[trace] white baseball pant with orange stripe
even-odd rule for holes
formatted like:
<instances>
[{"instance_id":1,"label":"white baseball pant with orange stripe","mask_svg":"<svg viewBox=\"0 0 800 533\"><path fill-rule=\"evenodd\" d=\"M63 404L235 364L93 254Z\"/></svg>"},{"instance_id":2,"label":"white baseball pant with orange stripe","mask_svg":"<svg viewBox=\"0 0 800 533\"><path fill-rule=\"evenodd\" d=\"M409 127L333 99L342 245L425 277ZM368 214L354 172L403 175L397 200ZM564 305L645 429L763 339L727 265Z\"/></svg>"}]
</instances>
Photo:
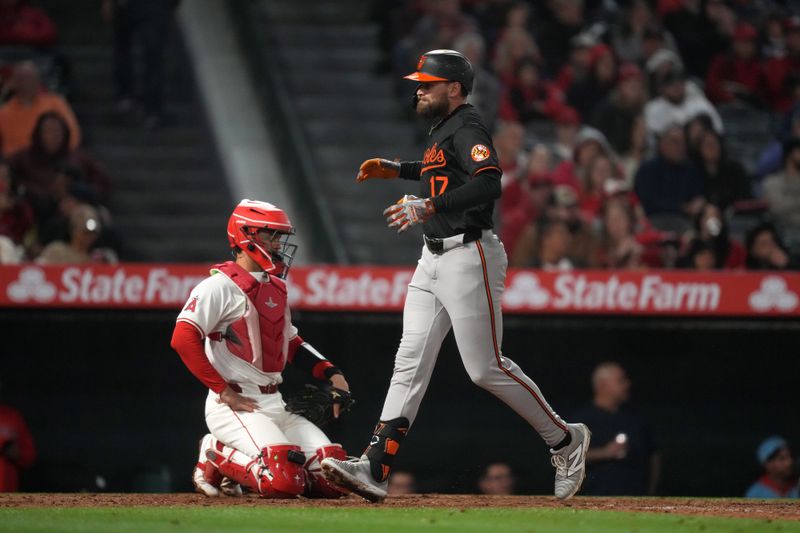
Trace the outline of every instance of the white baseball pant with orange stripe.
<instances>
[{"instance_id":1,"label":"white baseball pant with orange stripe","mask_svg":"<svg viewBox=\"0 0 800 533\"><path fill-rule=\"evenodd\" d=\"M538 387L513 361L502 355L502 323L501 300L506 278L507 258L503 245L490 230L484 230L481 240L459 245L439 255L431 253L425 246L409 286L403 316L403 335L396 355L394 371L381 416L382 421L405 416L412 424L429 383L442 342L452 326L463 364L473 382L501 399L527 421L552 448L566 436L566 424L547 403Z\"/></svg>"}]
</instances>

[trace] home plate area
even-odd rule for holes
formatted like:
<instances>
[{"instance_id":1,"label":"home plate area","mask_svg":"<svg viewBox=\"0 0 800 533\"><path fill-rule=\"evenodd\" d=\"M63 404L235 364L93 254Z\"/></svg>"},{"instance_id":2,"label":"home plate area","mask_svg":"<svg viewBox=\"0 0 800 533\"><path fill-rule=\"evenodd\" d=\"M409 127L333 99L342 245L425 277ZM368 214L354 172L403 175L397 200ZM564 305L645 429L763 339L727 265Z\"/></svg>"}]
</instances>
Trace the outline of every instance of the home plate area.
<instances>
[{"instance_id":1,"label":"home plate area","mask_svg":"<svg viewBox=\"0 0 800 533\"><path fill-rule=\"evenodd\" d=\"M582 510L670 514L679 515L712 516L766 520L785 520L800 521L800 505L789 500L755 500L712 498L668 498L576 497L564 503L547 496L506 496L423 494L391 497L378 507L352 495L340 500L270 500L249 496L238 498L209 498L194 493L172 494L95 494L91 493L69 494L42 494L18 493L0 495L0 508L31 508L35 507L62 508L89 507L113 507L218 506L323 507L342 508L377 507L400 508L444 508L465 509L488 508L564 508Z\"/></svg>"}]
</instances>

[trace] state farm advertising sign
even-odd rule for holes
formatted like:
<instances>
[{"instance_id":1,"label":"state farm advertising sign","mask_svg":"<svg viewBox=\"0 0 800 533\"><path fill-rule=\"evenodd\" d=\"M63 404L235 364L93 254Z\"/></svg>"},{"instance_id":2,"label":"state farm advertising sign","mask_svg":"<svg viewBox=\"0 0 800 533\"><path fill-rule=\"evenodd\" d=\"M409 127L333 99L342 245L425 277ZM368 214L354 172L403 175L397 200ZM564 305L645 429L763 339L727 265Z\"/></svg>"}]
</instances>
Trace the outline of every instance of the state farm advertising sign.
<instances>
[{"instance_id":1,"label":"state farm advertising sign","mask_svg":"<svg viewBox=\"0 0 800 533\"><path fill-rule=\"evenodd\" d=\"M617 272L599 271L547 272L528 270L511 270L502 301L506 313L527 314L618 314L696 316L800 316L800 274L787 272L765 273L709 273L674 271ZM178 309L186 300L192 288L208 275L208 265L156 264L123 264L115 266L97 265L42 266L33 265L0 266L0 307L115 308L143 308ZM293 268L288 282L290 304L294 309L308 311L398 312L402 310L407 286L414 270L408 268L374 267L299 266Z\"/></svg>"}]
</instances>

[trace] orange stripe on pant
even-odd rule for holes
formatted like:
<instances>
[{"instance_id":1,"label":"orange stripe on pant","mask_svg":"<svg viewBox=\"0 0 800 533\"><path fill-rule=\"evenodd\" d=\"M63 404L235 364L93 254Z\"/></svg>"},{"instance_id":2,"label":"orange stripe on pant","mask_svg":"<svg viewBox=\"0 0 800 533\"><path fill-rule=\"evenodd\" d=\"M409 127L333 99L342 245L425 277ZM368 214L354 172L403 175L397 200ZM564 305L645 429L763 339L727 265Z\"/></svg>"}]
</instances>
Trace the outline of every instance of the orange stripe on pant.
<instances>
[{"instance_id":1,"label":"orange stripe on pant","mask_svg":"<svg viewBox=\"0 0 800 533\"><path fill-rule=\"evenodd\" d=\"M564 431L568 431L567 427L555 417L551 411L536 393L527 384L504 367L500 358L500 352L497 340L496 325L494 313L494 309L487 269L487 264L480 240L475 241L480 256L483 273L484 283L488 302L494 353L497 364L500 369L529 392L554 424Z\"/></svg>"}]
</instances>

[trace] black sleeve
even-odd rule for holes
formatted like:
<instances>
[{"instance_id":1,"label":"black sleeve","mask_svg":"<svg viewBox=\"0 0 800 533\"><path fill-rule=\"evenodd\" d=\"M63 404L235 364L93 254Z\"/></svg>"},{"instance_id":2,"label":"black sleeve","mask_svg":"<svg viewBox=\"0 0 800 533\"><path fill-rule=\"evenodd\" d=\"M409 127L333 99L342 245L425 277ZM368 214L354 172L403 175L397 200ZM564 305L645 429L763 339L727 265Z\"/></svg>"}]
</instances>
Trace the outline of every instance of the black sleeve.
<instances>
[{"instance_id":1,"label":"black sleeve","mask_svg":"<svg viewBox=\"0 0 800 533\"><path fill-rule=\"evenodd\" d=\"M464 185L446 192L441 195L432 198L433 205L437 213L444 213L450 211L462 211L466 209L493 201L501 196L500 171L493 169L489 169L480 173Z\"/></svg>"},{"instance_id":2,"label":"black sleeve","mask_svg":"<svg viewBox=\"0 0 800 533\"><path fill-rule=\"evenodd\" d=\"M309 344L304 342L297 350L291 363L319 380L329 379L335 374L341 374L340 370Z\"/></svg>"},{"instance_id":3,"label":"black sleeve","mask_svg":"<svg viewBox=\"0 0 800 533\"><path fill-rule=\"evenodd\" d=\"M419 181L421 172L422 165L422 161L406 161L400 163L400 168L399 177L402 179Z\"/></svg>"},{"instance_id":4,"label":"black sleeve","mask_svg":"<svg viewBox=\"0 0 800 533\"><path fill-rule=\"evenodd\" d=\"M467 124L455 133L453 142L458 165L472 178L465 185L450 190L439 196L434 197L432 201L437 213L452 211L461 211L479 205L492 202L501 196L501 186L500 179L502 174L491 139L485 128L478 124Z\"/></svg>"}]
</instances>

